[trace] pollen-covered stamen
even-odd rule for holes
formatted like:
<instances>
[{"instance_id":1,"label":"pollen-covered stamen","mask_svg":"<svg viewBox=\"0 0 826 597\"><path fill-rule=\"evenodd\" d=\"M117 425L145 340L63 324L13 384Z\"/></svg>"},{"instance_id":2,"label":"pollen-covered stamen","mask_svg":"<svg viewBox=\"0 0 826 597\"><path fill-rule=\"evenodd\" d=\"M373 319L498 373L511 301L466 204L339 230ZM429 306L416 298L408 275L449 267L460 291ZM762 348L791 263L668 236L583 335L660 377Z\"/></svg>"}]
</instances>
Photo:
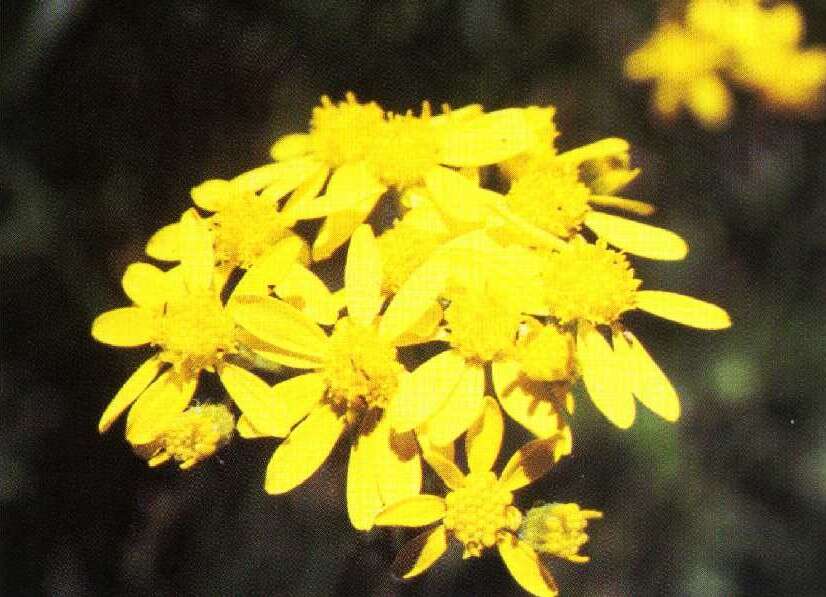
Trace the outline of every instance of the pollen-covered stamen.
<instances>
[{"instance_id":1,"label":"pollen-covered stamen","mask_svg":"<svg viewBox=\"0 0 826 597\"><path fill-rule=\"evenodd\" d=\"M429 103L424 102L421 117L416 117L410 112L404 115L391 115L379 131L368 153L367 158L376 175L384 184L402 189L422 183L425 174L439 163L439 146L436 131L430 122L431 115Z\"/></svg>"},{"instance_id":2,"label":"pollen-covered stamen","mask_svg":"<svg viewBox=\"0 0 826 597\"><path fill-rule=\"evenodd\" d=\"M553 166L530 172L514 181L506 197L507 204L514 212L529 222L557 236L567 238L579 230L590 208L588 202L591 191L579 180L577 167L573 164L560 163Z\"/></svg>"},{"instance_id":3,"label":"pollen-covered stamen","mask_svg":"<svg viewBox=\"0 0 826 597\"><path fill-rule=\"evenodd\" d=\"M446 495L446 512L443 522L445 528L464 544L464 557L479 557L484 549L495 545L503 533L517 530L521 521L521 516L517 509L512 506L513 494L500 484L494 473L487 471L467 474L464 486Z\"/></svg>"},{"instance_id":4,"label":"pollen-covered stamen","mask_svg":"<svg viewBox=\"0 0 826 597\"><path fill-rule=\"evenodd\" d=\"M384 409L398 388L399 378L404 369L398 361L396 348L379 337L375 327L364 327L345 317L337 322L330 340L330 345L325 362L320 372L328 387L328 398L334 405L347 410L349 416L353 418L365 411L372 408Z\"/></svg>"},{"instance_id":5,"label":"pollen-covered stamen","mask_svg":"<svg viewBox=\"0 0 826 597\"><path fill-rule=\"evenodd\" d=\"M573 361L572 338L569 333L563 332L553 325L542 326L537 324L528 327L528 332L517 341L516 356L525 375L533 380L552 381L571 380L573 373Z\"/></svg>"},{"instance_id":6,"label":"pollen-covered stamen","mask_svg":"<svg viewBox=\"0 0 826 597\"><path fill-rule=\"evenodd\" d=\"M533 508L527 512L518 532L520 538L529 544L535 551L552 555L578 563L585 563L590 559L578 553L580 548L589 540L585 531L589 520L602 518L602 512L591 510L582 510L577 503L554 503Z\"/></svg>"},{"instance_id":7,"label":"pollen-covered stamen","mask_svg":"<svg viewBox=\"0 0 826 597\"><path fill-rule=\"evenodd\" d=\"M562 324L582 320L598 324L609 324L615 322L623 312L634 308L636 292L640 284L624 254L608 249L604 241L599 240L594 244L587 243L582 237L576 237L559 251L551 253L547 256L542 272L546 301L552 315L558 318Z\"/></svg>"},{"instance_id":8,"label":"pollen-covered stamen","mask_svg":"<svg viewBox=\"0 0 826 597\"><path fill-rule=\"evenodd\" d=\"M321 106L314 108L311 121L310 140L315 154L330 167L336 167L363 159L384 121L384 111L374 102L363 104L358 102L354 94L347 92L345 101L334 104L328 96L321 97Z\"/></svg>"},{"instance_id":9,"label":"pollen-covered stamen","mask_svg":"<svg viewBox=\"0 0 826 597\"><path fill-rule=\"evenodd\" d=\"M263 200L254 193L240 193L223 204L221 210L211 217L208 221L215 238L215 251L217 260L221 263L227 263L246 268L251 267L270 248L289 233L289 224L270 201Z\"/></svg>"},{"instance_id":10,"label":"pollen-covered stamen","mask_svg":"<svg viewBox=\"0 0 826 597\"><path fill-rule=\"evenodd\" d=\"M517 306L513 305L503 297L498 297L491 288L491 292L458 291L451 294L450 303L444 315L450 333L449 343L467 359L483 363L507 356L514 350L516 335L523 317Z\"/></svg>"},{"instance_id":11,"label":"pollen-covered stamen","mask_svg":"<svg viewBox=\"0 0 826 597\"><path fill-rule=\"evenodd\" d=\"M187 469L210 457L230 441L234 433L235 421L229 409L224 404L195 405L180 413L161 434L157 441L159 445L155 453L149 461L149 466L156 466L172 459L180 464L180 469Z\"/></svg>"},{"instance_id":12,"label":"pollen-covered stamen","mask_svg":"<svg viewBox=\"0 0 826 597\"><path fill-rule=\"evenodd\" d=\"M159 316L157 328L157 336L153 342L161 348L161 359L172 364L177 369L192 375L203 369L213 369L226 353L236 351L233 321L226 312L218 296L212 291L186 293L168 302Z\"/></svg>"}]
</instances>

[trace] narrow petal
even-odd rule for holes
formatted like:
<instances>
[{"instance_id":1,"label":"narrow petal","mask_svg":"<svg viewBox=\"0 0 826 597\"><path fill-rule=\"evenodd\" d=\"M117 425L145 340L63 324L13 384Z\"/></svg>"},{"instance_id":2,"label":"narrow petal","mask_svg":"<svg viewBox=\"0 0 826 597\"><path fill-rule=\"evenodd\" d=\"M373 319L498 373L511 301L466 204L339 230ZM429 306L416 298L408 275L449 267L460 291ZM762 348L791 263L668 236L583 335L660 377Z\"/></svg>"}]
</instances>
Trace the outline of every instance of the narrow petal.
<instances>
[{"instance_id":1,"label":"narrow petal","mask_svg":"<svg viewBox=\"0 0 826 597\"><path fill-rule=\"evenodd\" d=\"M610 195L590 195L588 202L600 206L620 209L626 211L642 216L648 216L653 214L656 210L654 205L641 201ZM632 178L640 171L634 170Z\"/></svg>"},{"instance_id":2,"label":"narrow petal","mask_svg":"<svg viewBox=\"0 0 826 597\"><path fill-rule=\"evenodd\" d=\"M374 453L380 493L383 503L388 504L419 494L421 490L422 476L421 457L415 435L412 431L397 433L391 429L385 415L379 425L380 433L375 436L372 449Z\"/></svg>"},{"instance_id":3,"label":"narrow petal","mask_svg":"<svg viewBox=\"0 0 826 597\"><path fill-rule=\"evenodd\" d=\"M616 426L623 429L629 428L633 423L635 416L635 404L630 387L629 371L622 368L609 344L596 329L591 326L581 324L578 331L576 351L584 383L595 406Z\"/></svg>"},{"instance_id":4,"label":"narrow petal","mask_svg":"<svg viewBox=\"0 0 826 597\"><path fill-rule=\"evenodd\" d=\"M232 185L229 181L221 179L210 179L192 188L190 194L193 201L198 207L207 211L214 212L219 211L223 206L226 200L236 192Z\"/></svg>"},{"instance_id":5,"label":"narrow petal","mask_svg":"<svg viewBox=\"0 0 826 597\"><path fill-rule=\"evenodd\" d=\"M236 337L244 353L244 356L253 362L252 367L272 370L274 366L282 365L296 369L316 369L321 366L322 358L314 357L289 351L272 345L252 335L239 327L236 331Z\"/></svg>"},{"instance_id":6,"label":"narrow petal","mask_svg":"<svg viewBox=\"0 0 826 597\"><path fill-rule=\"evenodd\" d=\"M298 205L306 201L309 201L317 197L326 183L329 176L329 169L325 166L320 164L317 170L312 174L294 190L283 206L282 210L285 214Z\"/></svg>"},{"instance_id":7,"label":"narrow petal","mask_svg":"<svg viewBox=\"0 0 826 597\"><path fill-rule=\"evenodd\" d=\"M370 213L376 202L386 189L373 175L364 163L360 163L347 164L337 169L331 177L325 194L317 199L297 203L287 214L298 219L312 219L346 211L352 211Z\"/></svg>"},{"instance_id":8,"label":"narrow petal","mask_svg":"<svg viewBox=\"0 0 826 597\"><path fill-rule=\"evenodd\" d=\"M165 273L155 266L145 263L132 263L127 268L122 279L122 286L127 296L138 306L151 307L161 307L168 299L168 293L166 292L167 280Z\"/></svg>"},{"instance_id":9,"label":"narrow petal","mask_svg":"<svg viewBox=\"0 0 826 597\"><path fill-rule=\"evenodd\" d=\"M266 296L269 292L269 287L274 286L281 282L288 274L306 246L303 240L295 235L290 235L279 242L270 250L265 253L252 267L247 270L233 291L232 296L253 295Z\"/></svg>"},{"instance_id":10,"label":"narrow petal","mask_svg":"<svg viewBox=\"0 0 826 597\"><path fill-rule=\"evenodd\" d=\"M425 181L432 201L443 215L451 222L459 222L467 226L482 226L487 223L491 216L491 211L489 207L491 192L480 188L459 173L446 168L438 167L431 170L426 174Z\"/></svg>"},{"instance_id":11,"label":"narrow petal","mask_svg":"<svg viewBox=\"0 0 826 597\"><path fill-rule=\"evenodd\" d=\"M285 423L280 406L272 389L269 385L254 374L243 368L230 364L224 364L220 374L220 379L232 399L253 427L261 433L275 437L283 437L287 435L290 428Z\"/></svg>"},{"instance_id":12,"label":"narrow petal","mask_svg":"<svg viewBox=\"0 0 826 597\"><path fill-rule=\"evenodd\" d=\"M585 217L585 225L595 232L597 236L618 247L632 254L653 259L664 260L680 260L686 257L688 249L686 242L679 236L671 231L614 215L591 210Z\"/></svg>"},{"instance_id":13,"label":"narrow petal","mask_svg":"<svg viewBox=\"0 0 826 597\"><path fill-rule=\"evenodd\" d=\"M311 139L309 134L290 134L281 137L273 144L270 150L270 154L273 159L279 161L286 160L302 156L312 151L312 146Z\"/></svg>"},{"instance_id":14,"label":"narrow petal","mask_svg":"<svg viewBox=\"0 0 826 597\"><path fill-rule=\"evenodd\" d=\"M249 173L243 174L236 179L237 183L245 185L249 189L261 189L260 196L263 200L278 200L296 189L302 184L317 173L320 166L319 162L310 158L302 158L281 163L273 164L268 172L262 172L259 178L254 180Z\"/></svg>"},{"instance_id":15,"label":"narrow petal","mask_svg":"<svg viewBox=\"0 0 826 597\"><path fill-rule=\"evenodd\" d=\"M419 535L405 544L392 564L393 573L400 578L408 579L417 576L426 570L445 553L448 546L447 533L444 525L440 525Z\"/></svg>"},{"instance_id":16,"label":"narrow petal","mask_svg":"<svg viewBox=\"0 0 826 597\"><path fill-rule=\"evenodd\" d=\"M179 239L182 271L187 288L192 291L197 290L205 290L209 288L212 282L214 263L213 240L206 223L200 218L194 210L189 210L182 215Z\"/></svg>"},{"instance_id":17,"label":"narrow petal","mask_svg":"<svg viewBox=\"0 0 826 597\"><path fill-rule=\"evenodd\" d=\"M236 423L236 430L240 436L245 439L255 439L273 437L270 435L262 432L255 428L244 414L241 414Z\"/></svg>"},{"instance_id":18,"label":"narrow petal","mask_svg":"<svg viewBox=\"0 0 826 597\"><path fill-rule=\"evenodd\" d=\"M161 261L179 261L181 257L180 248L180 225L178 222L164 226L156 231L149 240L145 250L147 255Z\"/></svg>"},{"instance_id":19,"label":"narrow petal","mask_svg":"<svg viewBox=\"0 0 826 597\"><path fill-rule=\"evenodd\" d=\"M466 365L459 382L439 409L428 421L428 437L435 445L444 445L452 442L468 429L482 413L485 403L484 389L485 385L485 376L483 367L475 365Z\"/></svg>"},{"instance_id":20,"label":"narrow petal","mask_svg":"<svg viewBox=\"0 0 826 597\"><path fill-rule=\"evenodd\" d=\"M498 550L505 564L512 576L522 588L538 597L556 597L560 594L556 581L533 549L525 542L512 536L502 540L498 544Z\"/></svg>"},{"instance_id":21,"label":"narrow petal","mask_svg":"<svg viewBox=\"0 0 826 597\"><path fill-rule=\"evenodd\" d=\"M366 531L372 528L376 515L381 511L383 504L379 491L375 456L371 450L372 438L366 433L359 433L350 450L347 472L346 499L349 519L353 527L358 530Z\"/></svg>"},{"instance_id":22,"label":"narrow petal","mask_svg":"<svg viewBox=\"0 0 826 597\"><path fill-rule=\"evenodd\" d=\"M466 437L466 450L468 465L471 472L482 472L492 470L498 456L504 431L504 421L497 402L491 397L487 395L482 414L469 428Z\"/></svg>"},{"instance_id":23,"label":"narrow petal","mask_svg":"<svg viewBox=\"0 0 826 597\"><path fill-rule=\"evenodd\" d=\"M338 320L339 308L338 303L322 280L311 271L296 262L289 268L288 272L275 287L275 292L279 297L297 307L318 323L324 325L332 325Z\"/></svg>"},{"instance_id":24,"label":"narrow petal","mask_svg":"<svg viewBox=\"0 0 826 597\"><path fill-rule=\"evenodd\" d=\"M267 467L265 483L265 490L271 494L282 494L291 490L305 481L324 463L346 427L346 419L336 414L328 405L321 405L312 411L308 417L294 429L292 433L277 448Z\"/></svg>"},{"instance_id":25,"label":"narrow petal","mask_svg":"<svg viewBox=\"0 0 826 597\"><path fill-rule=\"evenodd\" d=\"M591 160L600 160L613 157L614 156L627 155L630 149L630 145L628 141L620 138L609 137L581 146L575 148L562 153L557 156L559 160L577 164Z\"/></svg>"},{"instance_id":26,"label":"narrow petal","mask_svg":"<svg viewBox=\"0 0 826 597\"><path fill-rule=\"evenodd\" d=\"M433 357L420 366L408 376L403 377L397 394L390 403L387 413L392 427L398 432L409 431L421 425L437 411L459 383L463 376L464 368L464 359L454 351L448 350Z\"/></svg>"},{"instance_id":27,"label":"narrow petal","mask_svg":"<svg viewBox=\"0 0 826 597\"><path fill-rule=\"evenodd\" d=\"M344 273L344 284L347 308L349 316L358 323L364 326L370 326L378 313L383 300L381 295L382 275L382 263L378 245L369 225L363 224L356 229L350 241Z\"/></svg>"},{"instance_id":28,"label":"narrow petal","mask_svg":"<svg viewBox=\"0 0 826 597\"><path fill-rule=\"evenodd\" d=\"M129 412L126 424L126 438L131 444L139 446L151 443L166 429L172 419L179 414L189 405L197 385L197 376L186 380L173 371L169 370L158 377L139 397Z\"/></svg>"},{"instance_id":29,"label":"narrow petal","mask_svg":"<svg viewBox=\"0 0 826 597\"><path fill-rule=\"evenodd\" d=\"M442 139L440 151L440 162L453 166L481 166L501 162L527 150L535 140L535 136L522 110L517 108L511 108L488 113L462 123L456 126L448 127Z\"/></svg>"},{"instance_id":30,"label":"narrow petal","mask_svg":"<svg viewBox=\"0 0 826 597\"><path fill-rule=\"evenodd\" d=\"M155 319L149 310L138 307L125 307L104 312L93 321L91 335L100 342L115 346L126 347L139 346L150 342L155 334Z\"/></svg>"},{"instance_id":31,"label":"narrow petal","mask_svg":"<svg viewBox=\"0 0 826 597\"><path fill-rule=\"evenodd\" d=\"M375 524L379 526L390 526L419 527L434 523L442 519L446 512L446 506L443 498L432 495L416 495L396 502L383 509L375 519Z\"/></svg>"},{"instance_id":32,"label":"narrow petal","mask_svg":"<svg viewBox=\"0 0 826 597\"><path fill-rule=\"evenodd\" d=\"M495 362L492 367L494 387L502 407L509 416L536 436L541 438L552 436L562 431L568 425L560 414L557 399L551 383L534 381L520 376L521 368L517 361Z\"/></svg>"},{"instance_id":33,"label":"narrow petal","mask_svg":"<svg viewBox=\"0 0 826 597\"><path fill-rule=\"evenodd\" d=\"M323 380L318 374L311 373L296 376L276 384L273 389L277 409L282 413L281 417L288 428L292 427L307 415L315 405L320 402L326 389L326 385Z\"/></svg>"},{"instance_id":34,"label":"narrow petal","mask_svg":"<svg viewBox=\"0 0 826 597\"><path fill-rule=\"evenodd\" d=\"M500 477L501 483L510 491L514 491L531 483L546 474L557 461L556 454L556 444L563 439L560 434L549 438L541 438L533 440L515 452L506 465Z\"/></svg>"},{"instance_id":35,"label":"narrow petal","mask_svg":"<svg viewBox=\"0 0 826 597\"><path fill-rule=\"evenodd\" d=\"M395 296L388 306L379 323L379 335L388 342L393 342L408 332L412 331L433 308L436 304L437 298L444 291L450 271L447 263L441 260L436 259L426 261L423 265L416 269L399 289Z\"/></svg>"},{"instance_id":36,"label":"narrow petal","mask_svg":"<svg viewBox=\"0 0 826 597\"><path fill-rule=\"evenodd\" d=\"M152 357L143 363L127 380L108 405L101 416L98 426L99 433L105 433L111 426L115 420L119 418L146 389L157 376L163 364L157 357Z\"/></svg>"},{"instance_id":37,"label":"narrow petal","mask_svg":"<svg viewBox=\"0 0 826 597\"><path fill-rule=\"evenodd\" d=\"M619 353L623 350L627 369L633 372L632 387L634 393L641 402L654 413L671 422L678 420L680 413L680 403L677 393L666 376L637 338L628 331L623 335L617 335L614 340L615 352ZM615 348L621 347L620 352Z\"/></svg>"},{"instance_id":38,"label":"narrow petal","mask_svg":"<svg viewBox=\"0 0 826 597\"><path fill-rule=\"evenodd\" d=\"M306 315L294 307L281 300L269 297L242 296L235 298L231 313L236 322L252 334L277 347L303 355L319 358L327 351L328 338L322 329Z\"/></svg>"},{"instance_id":39,"label":"narrow petal","mask_svg":"<svg viewBox=\"0 0 826 597\"><path fill-rule=\"evenodd\" d=\"M727 311L713 304L691 297L671 292L647 290L636 292L636 303L638 308L657 316L689 326L701 329L714 330L724 329L730 327L731 321Z\"/></svg>"},{"instance_id":40,"label":"narrow petal","mask_svg":"<svg viewBox=\"0 0 826 597\"><path fill-rule=\"evenodd\" d=\"M427 462L439 476L449 489L454 490L461 488L465 485L465 476L452 460L450 460L439 450L435 450L423 449L423 456Z\"/></svg>"},{"instance_id":41,"label":"narrow petal","mask_svg":"<svg viewBox=\"0 0 826 597\"><path fill-rule=\"evenodd\" d=\"M345 211L332 214L326 218L313 244L312 251L312 258L316 261L321 261L328 258L349 239L352 233L364 220L372 208L367 210L357 211Z\"/></svg>"}]
</instances>

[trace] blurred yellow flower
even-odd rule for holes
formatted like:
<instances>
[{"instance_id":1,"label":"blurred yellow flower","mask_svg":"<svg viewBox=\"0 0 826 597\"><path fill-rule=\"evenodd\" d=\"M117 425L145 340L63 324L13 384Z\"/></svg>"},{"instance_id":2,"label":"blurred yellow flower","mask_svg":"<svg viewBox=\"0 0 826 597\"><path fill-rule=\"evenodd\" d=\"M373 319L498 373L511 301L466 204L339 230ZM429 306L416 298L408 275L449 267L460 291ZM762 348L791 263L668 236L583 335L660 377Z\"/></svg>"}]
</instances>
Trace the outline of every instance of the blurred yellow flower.
<instances>
[{"instance_id":1,"label":"blurred yellow flower","mask_svg":"<svg viewBox=\"0 0 826 597\"><path fill-rule=\"evenodd\" d=\"M150 446L152 451L148 461L149 466L157 466L172 460L179 463L181 469L186 470L215 454L219 449L230 441L235 431L235 420L230 410L224 404L206 404L191 406L175 417Z\"/></svg>"},{"instance_id":2,"label":"blurred yellow flower","mask_svg":"<svg viewBox=\"0 0 826 597\"><path fill-rule=\"evenodd\" d=\"M595 510L584 510L574 503L554 503L531 508L525 515L517 535L537 552L563 558L575 563L588 563L589 557L579 554L580 548L589 540L585 530L589 520L602 518L603 513Z\"/></svg>"}]
</instances>

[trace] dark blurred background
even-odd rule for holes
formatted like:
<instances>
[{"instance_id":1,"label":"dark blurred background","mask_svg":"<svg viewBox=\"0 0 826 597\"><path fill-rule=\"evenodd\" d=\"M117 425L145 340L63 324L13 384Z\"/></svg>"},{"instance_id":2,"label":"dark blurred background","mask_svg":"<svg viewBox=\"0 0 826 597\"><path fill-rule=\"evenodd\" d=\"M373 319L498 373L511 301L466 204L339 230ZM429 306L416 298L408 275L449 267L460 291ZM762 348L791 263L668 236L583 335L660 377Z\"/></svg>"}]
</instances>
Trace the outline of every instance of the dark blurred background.
<instances>
[{"instance_id":1,"label":"dark blurred background","mask_svg":"<svg viewBox=\"0 0 826 597\"><path fill-rule=\"evenodd\" d=\"M341 450L312 481L284 498L265 495L261 485L273 442L237 442L194 471L152 470L132 454L118 429L101 438L95 429L99 413L146 353L100 346L89 337L90 322L101 311L126 304L118 283L126 264L142 259L142 248L153 230L171 221L189 204L188 189L205 178L228 177L267 161L267 148L278 135L305 130L311 108L323 92L339 99L347 89L396 111L418 106L421 100L502 107L554 103L563 150L611 135L629 139L642 174L624 193L661 206L653 221L685 235L692 249L685 263L636 262L647 287L679 291L717 302L731 311L735 324L728 332L699 332L648 317L627 318L681 392L684 415L675 426L642 411L632 431L617 431L581 399L575 419L575 453L519 500L572 501L605 511L605 519L592 525L589 565L550 563L565 595L826 595L826 399L826 130L825 123L769 114L749 94L738 94L736 115L729 130L712 135L687 118L668 124L655 121L648 110L648 89L622 80L622 60L654 27L659 3L594 1L198 2L127 3L79 1L2 4L2 140L0 144L0 256L2 267L0 381L0 595L185 594L361 595L513 595L520 591L496 556L463 562L455 552L419 580L400 584L387 569L404 536L380 530L361 535L348 527L342 494L345 458ZM809 26L808 42L826 43L826 2L799 2Z\"/></svg>"}]
</instances>

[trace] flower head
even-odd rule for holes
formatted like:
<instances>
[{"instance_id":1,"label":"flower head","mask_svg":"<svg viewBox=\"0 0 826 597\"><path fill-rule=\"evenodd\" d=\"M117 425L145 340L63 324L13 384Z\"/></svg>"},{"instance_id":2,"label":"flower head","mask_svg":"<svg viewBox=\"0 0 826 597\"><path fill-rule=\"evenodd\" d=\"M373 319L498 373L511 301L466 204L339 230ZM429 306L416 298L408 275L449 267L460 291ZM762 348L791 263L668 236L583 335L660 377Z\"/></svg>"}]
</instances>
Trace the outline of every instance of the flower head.
<instances>
[{"instance_id":1,"label":"flower head","mask_svg":"<svg viewBox=\"0 0 826 597\"><path fill-rule=\"evenodd\" d=\"M235 429L235 420L230 410L224 404L207 404L193 406L183 411L170 422L167 428L162 431L152 447L154 451L149 460L149 465L154 467L172 460L178 463L181 469L186 470L211 456L231 440Z\"/></svg>"},{"instance_id":2,"label":"flower head","mask_svg":"<svg viewBox=\"0 0 826 597\"><path fill-rule=\"evenodd\" d=\"M585 531L589 520L602 518L602 512L582 509L576 503L553 503L532 508L525 514L518 532L519 537L530 545L536 552L555 556L577 563L585 563L589 561L588 557L579 554L579 550L589 539Z\"/></svg>"}]
</instances>

